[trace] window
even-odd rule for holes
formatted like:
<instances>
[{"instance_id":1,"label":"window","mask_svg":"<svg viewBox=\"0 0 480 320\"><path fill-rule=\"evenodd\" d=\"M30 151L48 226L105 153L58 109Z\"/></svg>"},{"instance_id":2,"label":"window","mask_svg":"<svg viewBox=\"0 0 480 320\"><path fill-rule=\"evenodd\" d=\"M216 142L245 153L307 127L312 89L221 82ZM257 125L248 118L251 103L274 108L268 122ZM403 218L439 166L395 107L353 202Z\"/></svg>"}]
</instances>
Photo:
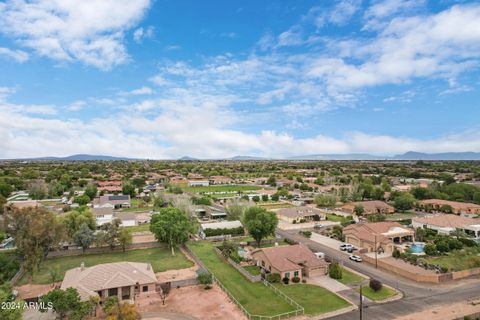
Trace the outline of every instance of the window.
<instances>
[{"instance_id":1,"label":"window","mask_svg":"<svg viewBox=\"0 0 480 320\"><path fill-rule=\"evenodd\" d=\"M262 267L265 267L265 263L262 259L261 263Z\"/></svg>"},{"instance_id":2,"label":"window","mask_svg":"<svg viewBox=\"0 0 480 320\"><path fill-rule=\"evenodd\" d=\"M142 289L143 292L148 292L148 286L143 286Z\"/></svg>"},{"instance_id":3,"label":"window","mask_svg":"<svg viewBox=\"0 0 480 320\"><path fill-rule=\"evenodd\" d=\"M299 272L297 271L294 272L294 277L298 277L299 276Z\"/></svg>"},{"instance_id":4,"label":"window","mask_svg":"<svg viewBox=\"0 0 480 320\"><path fill-rule=\"evenodd\" d=\"M118 288L110 288L112 289L108 289L108 294L109 298L111 296L117 296L118 294Z\"/></svg>"},{"instance_id":5,"label":"window","mask_svg":"<svg viewBox=\"0 0 480 320\"><path fill-rule=\"evenodd\" d=\"M286 272L285 274L285 278L290 278L290 272Z\"/></svg>"}]
</instances>

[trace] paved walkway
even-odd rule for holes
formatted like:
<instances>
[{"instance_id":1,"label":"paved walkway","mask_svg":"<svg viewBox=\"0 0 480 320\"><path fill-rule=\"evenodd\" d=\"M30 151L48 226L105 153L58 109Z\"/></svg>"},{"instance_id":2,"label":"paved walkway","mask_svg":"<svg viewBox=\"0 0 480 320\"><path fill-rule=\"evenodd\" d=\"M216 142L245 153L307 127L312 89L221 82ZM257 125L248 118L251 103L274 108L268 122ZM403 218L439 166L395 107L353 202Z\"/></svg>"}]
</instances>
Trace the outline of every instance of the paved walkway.
<instances>
[{"instance_id":1,"label":"paved walkway","mask_svg":"<svg viewBox=\"0 0 480 320\"><path fill-rule=\"evenodd\" d=\"M351 290L350 289L349 287L334 279L333 279L326 275L321 275L323 276L317 276L309 278L308 282L315 285L321 286L333 292L339 292L347 290Z\"/></svg>"}]
</instances>

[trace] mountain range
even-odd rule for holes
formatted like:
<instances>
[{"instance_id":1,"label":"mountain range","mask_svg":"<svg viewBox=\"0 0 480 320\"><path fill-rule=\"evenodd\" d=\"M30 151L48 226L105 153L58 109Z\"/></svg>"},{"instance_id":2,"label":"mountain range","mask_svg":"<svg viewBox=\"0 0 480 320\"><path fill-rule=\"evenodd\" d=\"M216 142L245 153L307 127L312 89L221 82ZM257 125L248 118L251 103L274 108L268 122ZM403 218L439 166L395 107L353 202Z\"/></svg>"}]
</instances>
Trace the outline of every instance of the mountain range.
<instances>
[{"instance_id":1,"label":"mountain range","mask_svg":"<svg viewBox=\"0 0 480 320\"><path fill-rule=\"evenodd\" d=\"M473 160L480 160L480 152L458 152L436 153L425 153L410 151L402 154L391 156L383 156L359 153L343 154L322 154L304 155L282 158L269 158L253 156L235 156L230 158L214 159L198 159L193 157L187 156L177 159L183 161L214 160L249 161L274 160L358 160L362 161L381 160L388 160L392 161L399 160L411 160L409 161L422 160L438 161L445 160L462 160L466 161ZM12 159L12 160L35 161L116 161L143 160L138 158L119 157L102 155L77 154L64 157L42 157L34 158Z\"/></svg>"}]
</instances>

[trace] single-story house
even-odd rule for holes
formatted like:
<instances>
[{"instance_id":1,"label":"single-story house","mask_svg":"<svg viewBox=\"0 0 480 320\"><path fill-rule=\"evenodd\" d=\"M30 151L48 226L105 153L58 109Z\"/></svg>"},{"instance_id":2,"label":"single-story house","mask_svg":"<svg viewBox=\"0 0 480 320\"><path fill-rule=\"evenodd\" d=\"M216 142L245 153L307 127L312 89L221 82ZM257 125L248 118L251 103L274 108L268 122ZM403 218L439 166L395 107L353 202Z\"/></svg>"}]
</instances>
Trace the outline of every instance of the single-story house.
<instances>
[{"instance_id":1,"label":"single-story house","mask_svg":"<svg viewBox=\"0 0 480 320\"><path fill-rule=\"evenodd\" d=\"M357 206L363 206L364 210L364 215L375 214L387 214L394 213L395 211L394 207L389 205L385 202L376 200L370 201L364 201L352 202L344 204L341 208L342 211L347 212L353 216L356 205Z\"/></svg>"},{"instance_id":2,"label":"single-story house","mask_svg":"<svg viewBox=\"0 0 480 320\"><path fill-rule=\"evenodd\" d=\"M412 226L415 228L421 228L434 230L441 234L445 234L447 235L457 230L465 232L466 234L470 236L478 242L480 242L480 219L476 219L448 214L436 214L423 217L416 217L412 219Z\"/></svg>"},{"instance_id":3,"label":"single-story house","mask_svg":"<svg viewBox=\"0 0 480 320\"><path fill-rule=\"evenodd\" d=\"M301 207L296 207L279 209L276 213L279 219L291 223L297 223L302 220L309 221L317 221L325 219L325 214L317 208L304 206L299 206Z\"/></svg>"},{"instance_id":4,"label":"single-story house","mask_svg":"<svg viewBox=\"0 0 480 320\"><path fill-rule=\"evenodd\" d=\"M232 184L233 183L233 179L229 178L231 177L221 176L210 176L209 179L209 183L212 185Z\"/></svg>"},{"instance_id":5,"label":"single-story house","mask_svg":"<svg viewBox=\"0 0 480 320\"><path fill-rule=\"evenodd\" d=\"M307 247L301 244L296 245L280 246L267 248L257 249L252 252L252 257L259 267L261 267L264 273L276 273L280 274L281 278L287 278L292 279L297 276L301 279L304 277L311 277L317 275L325 275L328 270L328 263L323 259L319 258Z\"/></svg>"},{"instance_id":6,"label":"single-story house","mask_svg":"<svg viewBox=\"0 0 480 320\"><path fill-rule=\"evenodd\" d=\"M115 195L107 194L94 199L93 202L93 208L99 208L110 207L115 209L122 208L130 208L131 206L131 202L130 195Z\"/></svg>"},{"instance_id":7,"label":"single-story house","mask_svg":"<svg viewBox=\"0 0 480 320\"><path fill-rule=\"evenodd\" d=\"M396 244L401 244L405 242L414 242L414 230L406 227L396 222L382 221L384 222L368 223L364 223L352 224L343 228L343 234L345 237L345 242L351 244L355 247L365 249L369 252L375 252L375 247L379 251L389 253L393 252Z\"/></svg>"},{"instance_id":8,"label":"single-story house","mask_svg":"<svg viewBox=\"0 0 480 320\"><path fill-rule=\"evenodd\" d=\"M115 212L114 216L116 219L120 219L122 221L121 225L125 227L130 226L134 226L137 224L136 215L134 212Z\"/></svg>"},{"instance_id":9,"label":"single-story house","mask_svg":"<svg viewBox=\"0 0 480 320\"><path fill-rule=\"evenodd\" d=\"M468 203L438 199L428 199L419 201L419 206L424 209L431 207L435 211L440 211L442 206L450 206L454 214L462 215L473 216L480 214L480 205L472 203Z\"/></svg>"},{"instance_id":10,"label":"single-story house","mask_svg":"<svg viewBox=\"0 0 480 320\"><path fill-rule=\"evenodd\" d=\"M99 192L100 191L114 192L118 192L122 191L122 188L123 182L119 180L109 180L107 181L98 181L97 183Z\"/></svg>"},{"instance_id":11,"label":"single-story house","mask_svg":"<svg viewBox=\"0 0 480 320\"><path fill-rule=\"evenodd\" d=\"M198 218L201 218L213 220L219 220L224 219L228 216L227 215L223 207L216 205L212 204L211 206L204 205L200 205L196 206L195 210L195 214L196 214Z\"/></svg>"},{"instance_id":12,"label":"single-story house","mask_svg":"<svg viewBox=\"0 0 480 320\"><path fill-rule=\"evenodd\" d=\"M119 301L126 300L134 300L138 295L155 292L157 280L150 263L123 262L116 262L96 265L91 267L85 267L83 264L79 267L67 271L61 285L61 289L73 288L77 289L83 301L88 301L91 296L99 296L102 301L111 296L117 296Z\"/></svg>"}]
</instances>

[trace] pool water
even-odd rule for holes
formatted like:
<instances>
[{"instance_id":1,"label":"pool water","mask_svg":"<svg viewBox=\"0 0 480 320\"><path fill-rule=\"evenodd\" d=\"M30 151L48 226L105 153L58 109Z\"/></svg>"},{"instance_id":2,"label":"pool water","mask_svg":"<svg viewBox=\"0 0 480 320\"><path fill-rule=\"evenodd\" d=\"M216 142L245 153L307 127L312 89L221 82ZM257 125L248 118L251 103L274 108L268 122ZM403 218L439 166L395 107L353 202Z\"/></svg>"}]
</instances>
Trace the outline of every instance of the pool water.
<instances>
[{"instance_id":1,"label":"pool water","mask_svg":"<svg viewBox=\"0 0 480 320\"><path fill-rule=\"evenodd\" d=\"M424 251L424 243L413 243L410 247L410 249L409 249L411 253L423 253Z\"/></svg>"}]
</instances>

